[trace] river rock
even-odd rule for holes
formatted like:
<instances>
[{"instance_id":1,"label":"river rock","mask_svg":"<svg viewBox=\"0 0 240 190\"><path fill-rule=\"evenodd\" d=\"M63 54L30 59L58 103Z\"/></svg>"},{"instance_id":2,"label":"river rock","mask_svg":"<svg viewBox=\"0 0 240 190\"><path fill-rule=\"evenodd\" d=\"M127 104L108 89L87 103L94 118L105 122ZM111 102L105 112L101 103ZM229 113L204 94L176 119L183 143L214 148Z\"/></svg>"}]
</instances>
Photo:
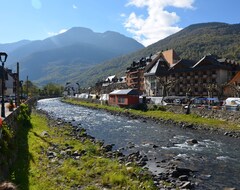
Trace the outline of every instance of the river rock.
<instances>
[{"instance_id":1,"label":"river rock","mask_svg":"<svg viewBox=\"0 0 240 190\"><path fill-rule=\"evenodd\" d=\"M194 186L190 183L192 182L186 182L179 188L184 189L192 189L193 187Z\"/></svg>"},{"instance_id":2,"label":"river rock","mask_svg":"<svg viewBox=\"0 0 240 190\"><path fill-rule=\"evenodd\" d=\"M43 131L41 134L42 137L46 137L49 136L48 132L47 131Z\"/></svg>"},{"instance_id":3,"label":"river rock","mask_svg":"<svg viewBox=\"0 0 240 190\"><path fill-rule=\"evenodd\" d=\"M191 145L196 144L198 144L198 141L195 139L190 139L186 141L187 143Z\"/></svg>"},{"instance_id":4,"label":"river rock","mask_svg":"<svg viewBox=\"0 0 240 190\"><path fill-rule=\"evenodd\" d=\"M113 145L111 144L112 145L107 145L102 148L107 152L108 152L112 151Z\"/></svg>"},{"instance_id":5,"label":"river rock","mask_svg":"<svg viewBox=\"0 0 240 190\"><path fill-rule=\"evenodd\" d=\"M180 177L179 175L179 180L182 181L188 181L188 176L186 175L181 175Z\"/></svg>"}]
</instances>

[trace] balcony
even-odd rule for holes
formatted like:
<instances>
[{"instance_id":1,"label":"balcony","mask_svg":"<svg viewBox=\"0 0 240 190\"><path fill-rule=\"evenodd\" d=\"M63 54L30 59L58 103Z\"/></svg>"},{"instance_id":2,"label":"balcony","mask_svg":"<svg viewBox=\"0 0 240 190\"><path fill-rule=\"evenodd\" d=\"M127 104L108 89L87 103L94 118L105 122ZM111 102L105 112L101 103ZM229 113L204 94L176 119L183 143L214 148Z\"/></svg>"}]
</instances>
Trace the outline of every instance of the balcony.
<instances>
[{"instance_id":1,"label":"balcony","mask_svg":"<svg viewBox=\"0 0 240 190\"><path fill-rule=\"evenodd\" d=\"M135 76L130 76L131 79L138 79L139 78L137 74L137 76L133 75Z\"/></svg>"}]
</instances>

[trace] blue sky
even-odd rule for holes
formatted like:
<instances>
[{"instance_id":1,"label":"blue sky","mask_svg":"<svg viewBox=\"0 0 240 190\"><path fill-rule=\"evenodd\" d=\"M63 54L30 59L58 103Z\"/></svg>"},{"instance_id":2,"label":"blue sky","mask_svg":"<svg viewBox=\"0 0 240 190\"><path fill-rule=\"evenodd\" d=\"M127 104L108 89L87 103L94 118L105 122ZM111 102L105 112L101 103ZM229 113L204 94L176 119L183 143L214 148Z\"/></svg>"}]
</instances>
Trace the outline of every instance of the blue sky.
<instances>
[{"instance_id":1,"label":"blue sky","mask_svg":"<svg viewBox=\"0 0 240 190\"><path fill-rule=\"evenodd\" d=\"M231 24L235 24L240 23L240 15L239 10L240 4L240 0L150 0L0 0L1 5L0 43L10 43L25 39L32 40L41 40L65 31L73 27L86 27L91 29L95 32L115 31L135 39L146 46L166 37L192 24L207 22L223 22Z\"/></svg>"}]
</instances>

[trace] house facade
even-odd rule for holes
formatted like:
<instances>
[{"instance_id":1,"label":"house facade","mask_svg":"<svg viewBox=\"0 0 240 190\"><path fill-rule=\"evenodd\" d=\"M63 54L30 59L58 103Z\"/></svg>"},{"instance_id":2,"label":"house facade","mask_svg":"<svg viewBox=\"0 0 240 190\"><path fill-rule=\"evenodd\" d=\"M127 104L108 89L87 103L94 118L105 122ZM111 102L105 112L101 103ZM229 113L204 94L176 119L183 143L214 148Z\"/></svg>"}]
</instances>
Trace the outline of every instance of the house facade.
<instances>
[{"instance_id":1,"label":"house facade","mask_svg":"<svg viewBox=\"0 0 240 190\"><path fill-rule=\"evenodd\" d=\"M5 88L4 95L7 96L14 95L16 92L16 87L17 73L12 73L12 70L6 69L5 70L5 75L4 79L5 83ZM2 75L0 75L1 76L0 81L0 87L1 97L3 93L2 92ZM2 74L2 67L0 67L0 71Z\"/></svg>"},{"instance_id":2,"label":"house facade","mask_svg":"<svg viewBox=\"0 0 240 190\"><path fill-rule=\"evenodd\" d=\"M124 89L120 90L115 90L109 94L109 105L111 105L123 107L135 106L136 105L139 103L139 92L137 90L131 89Z\"/></svg>"},{"instance_id":3,"label":"house facade","mask_svg":"<svg viewBox=\"0 0 240 190\"><path fill-rule=\"evenodd\" d=\"M169 62L165 57L163 53L161 53L146 67L144 75L145 79L145 84L146 92L147 96L199 96L206 96L210 97L223 95L224 89L224 84L227 84L236 74L240 70L240 66L237 62L230 60L224 58L220 59L215 56L211 55L207 55L205 56L197 62L182 59L178 60L173 58L174 62ZM174 54L171 56L174 57Z\"/></svg>"},{"instance_id":4,"label":"house facade","mask_svg":"<svg viewBox=\"0 0 240 190\"><path fill-rule=\"evenodd\" d=\"M145 93L144 76L145 68L148 63L153 60L152 59L150 55L149 57L140 59L140 60L136 62L134 60L130 67L127 68L126 73L126 83L129 88L133 89L138 90L140 94L144 94Z\"/></svg>"},{"instance_id":5,"label":"house facade","mask_svg":"<svg viewBox=\"0 0 240 190\"><path fill-rule=\"evenodd\" d=\"M144 78L145 78L144 82L145 92L147 96L163 96L164 92L164 90L163 85L159 84L162 82L162 83L166 83L165 86L171 81L167 79L167 78L169 74L169 70L174 64L175 63L181 59L177 56L177 55L174 50L170 49L172 50L168 50L160 52L159 52L153 56L153 60L146 66L144 73Z\"/></svg>"}]
</instances>

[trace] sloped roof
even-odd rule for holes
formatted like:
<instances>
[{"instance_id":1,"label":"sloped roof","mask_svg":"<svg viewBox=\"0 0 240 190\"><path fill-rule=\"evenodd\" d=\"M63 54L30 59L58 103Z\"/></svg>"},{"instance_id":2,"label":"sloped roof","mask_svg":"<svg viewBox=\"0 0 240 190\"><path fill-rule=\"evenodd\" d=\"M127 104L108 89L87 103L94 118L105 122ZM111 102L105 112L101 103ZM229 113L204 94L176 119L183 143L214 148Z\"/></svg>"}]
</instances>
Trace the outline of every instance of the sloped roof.
<instances>
[{"instance_id":1,"label":"sloped roof","mask_svg":"<svg viewBox=\"0 0 240 190\"><path fill-rule=\"evenodd\" d=\"M234 77L233 77L229 83L231 84L235 82L240 82L240 71L238 71Z\"/></svg>"},{"instance_id":2,"label":"sloped roof","mask_svg":"<svg viewBox=\"0 0 240 190\"><path fill-rule=\"evenodd\" d=\"M139 92L137 90L131 89L123 89L119 90L115 90L110 93L110 95L139 95Z\"/></svg>"},{"instance_id":3,"label":"sloped roof","mask_svg":"<svg viewBox=\"0 0 240 190\"><path fill-rule=\"evenodd\" d=\"M180 60L171 67L170 70L178 71L183 70L185 71L192 68L195 63L194 61L185 59L182 59Z\"/></svg>"},{"instance_id":4,"label":"sloped roof","mask_svg":"<svg viewBox=\"0 0 240 190\"><path fill-rule=\"evenodd\" d=\"M106 80L104 81L108 81L112 82L112 80L117 76L115 75L111 75L113 76L108 76Z\"/></svg>"},{"instance_id":5,"label":"sloped roof","mask_svg":"<svg viewBox=\"0 0 240 190\"><path fill-rule=\"evenodd\" d=\"M154 57L150 63L145 67L145 72L149 72L156 63L160 61L158 60L165 61L167 64L167 62L161 52L159 53L154 55L153 57Z\"/></svg>"},{"instance_id":6,"label":"sloped roof","mask_svg":"<svg viewBox=\"0 0 240 190\"><path fill-rule=\"evenodd\" d=\"M220 58L219 60L216 56L212 55L207 55L205 56L196 63L192 68L196 69L199 68L203 67L208 68L216 68L231 69L232 64L224 64L223 62L219 62Z\"/></svg>"}]
</instances>

